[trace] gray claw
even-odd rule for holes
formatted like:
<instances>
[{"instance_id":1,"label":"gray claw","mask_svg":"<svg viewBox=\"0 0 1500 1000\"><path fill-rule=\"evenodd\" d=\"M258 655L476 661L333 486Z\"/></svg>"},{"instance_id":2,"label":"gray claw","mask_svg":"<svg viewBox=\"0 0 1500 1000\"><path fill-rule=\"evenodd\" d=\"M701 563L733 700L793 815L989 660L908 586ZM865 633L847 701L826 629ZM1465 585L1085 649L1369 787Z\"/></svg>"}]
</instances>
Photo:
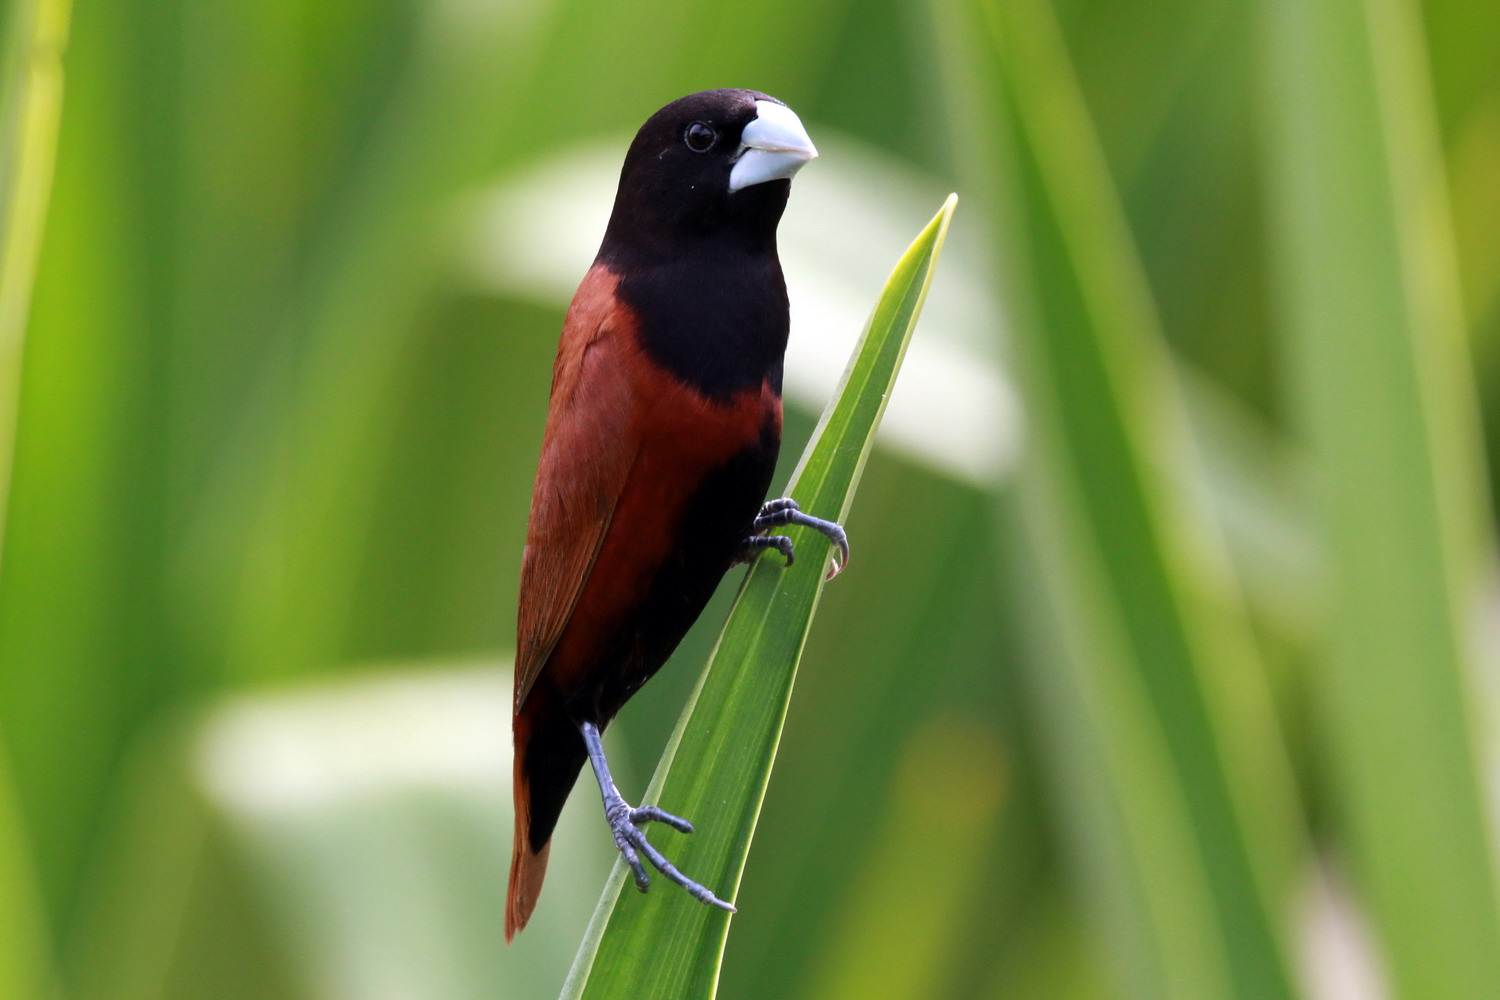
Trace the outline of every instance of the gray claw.
<instances>
[{"instance_id":1,"label":"gray claw","mask_svg":"<svg viewBox=\"0 0 1500 1000\"><path fill-rule=\"evenodd\" d=\"M666 812L655 806L642 806L631 811L630 820L635 826L641 826L648 822L661 822L682 833L689 834L694 832L693 826L689 821Z\"/></svg>"}]
</instances>

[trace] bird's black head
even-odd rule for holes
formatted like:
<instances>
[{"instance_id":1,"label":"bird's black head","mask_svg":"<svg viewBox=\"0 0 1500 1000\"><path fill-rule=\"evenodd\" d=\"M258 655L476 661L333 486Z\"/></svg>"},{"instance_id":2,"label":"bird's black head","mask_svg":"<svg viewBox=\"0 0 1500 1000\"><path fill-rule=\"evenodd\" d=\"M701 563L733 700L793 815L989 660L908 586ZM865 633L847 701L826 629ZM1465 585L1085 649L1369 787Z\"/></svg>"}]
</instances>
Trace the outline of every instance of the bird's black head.
<instances>
[{"instance_id":1,"label":"bird's black head","mask_svg":"<svg viewBox=\"0 0 1500 1000\"><path fill-rule=\"evenodd\" d=\"M756 91L721 89L696 93L677 100L657 111L639 130L625 158L615 203L601 255L608 256L612 251L649 255L670 249L680 252L705 239L743 245L750 250L774 249L776 228L787 201L791 176L817 153L796 115L780 101Z\"/></svg>"}]
</instances>

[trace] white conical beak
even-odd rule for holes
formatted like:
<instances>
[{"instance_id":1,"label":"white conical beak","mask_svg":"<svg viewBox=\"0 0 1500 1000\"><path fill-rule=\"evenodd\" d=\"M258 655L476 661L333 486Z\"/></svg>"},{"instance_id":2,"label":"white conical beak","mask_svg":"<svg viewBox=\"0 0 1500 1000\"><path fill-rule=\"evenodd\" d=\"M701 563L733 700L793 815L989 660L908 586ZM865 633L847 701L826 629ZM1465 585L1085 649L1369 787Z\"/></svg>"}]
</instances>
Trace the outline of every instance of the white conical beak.
<instances>
[{"instance_id":1,"label":"white conical beak","mask_svg":"<svg viewBox=\"0 0 1500 1000\"><path fill-rule=\"evenodd\" d=\"M797 115L784 105L762 100L756 101L757 117L745 126L742 134L741 151L731 171L728 189L731 193L753 185L776 179L790 178L807 162L819 155Z\"/></svg>"}]
</instances>

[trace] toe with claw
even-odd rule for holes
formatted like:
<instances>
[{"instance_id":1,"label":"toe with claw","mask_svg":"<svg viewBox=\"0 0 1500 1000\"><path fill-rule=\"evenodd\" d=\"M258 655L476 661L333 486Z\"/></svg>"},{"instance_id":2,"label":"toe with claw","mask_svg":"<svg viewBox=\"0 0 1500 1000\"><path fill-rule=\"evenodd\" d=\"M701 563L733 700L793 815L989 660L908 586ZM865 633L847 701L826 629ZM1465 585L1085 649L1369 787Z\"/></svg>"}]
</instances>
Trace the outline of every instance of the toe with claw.
<instances>
[{"instance_id":1,"label":"toe with claw","mask_svg":"<svg viewBox=\"0 0 1500 1000\"><path fill-rule=\"evenodd\" d=\"M783 556L786 566L791 566L795 560L795 548L790 538L781 535L769 536L756 535L745 539L737 559L737 563L750 563L763 551L773 548Z\"/></svg>"}]
</instances>

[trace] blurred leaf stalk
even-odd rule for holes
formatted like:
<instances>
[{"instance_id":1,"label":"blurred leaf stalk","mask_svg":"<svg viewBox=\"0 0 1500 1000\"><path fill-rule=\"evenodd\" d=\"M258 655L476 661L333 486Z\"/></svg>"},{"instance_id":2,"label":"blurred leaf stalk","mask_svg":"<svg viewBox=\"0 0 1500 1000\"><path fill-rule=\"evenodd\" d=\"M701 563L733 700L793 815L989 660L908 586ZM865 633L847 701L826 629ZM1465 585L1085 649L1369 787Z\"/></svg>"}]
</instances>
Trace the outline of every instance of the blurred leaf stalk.
<instances>
[{"instance_id":1,"label":"blurred leaf stalk","mask_svg":"<svg viewBox=\"0 0 1500 1000\"><path fill-rule=\"evenodd\" d=\"M506 668L524 523L560 311L593 252L629 129L667 99L705 86L754 85L794 105L825 153L798 181L781 233L794 310L785 454L799 454L890 262L948 189L966 199L850 515L859 560L820 600L743 876L717 996L1418 1000L1500 997L1494 780L1494 477L1500 411L1500 10L1455 0L1165 0L974 0L570 2L85 0L74 13L61 98L66 3L17 0L6 7L0 136L0 428L0 997L94 999L556 996L613 859L586 793L564 817L544 905L518 948L498 947L508 802ZM611 732L622 784L641 789L708 655L738 579Z\"/></svg>"},{"instance_id":2,"label":"blurred leaf stalk","mask_svg":"<svg viewBox=\"0 0 1500 1000\"><path fill-rule=\"evenodd\" d=\"M21 365L35 271L50 194L63 87L62 57L70 8L66 0L37 0L9 5L0 82L0 106L5 114L0 138L0 272L0 530L4 527L12 473ZM52 996L53 976L28 842L29 834L15 796L7 747L0 743L0 956L0 995L25 1000Z\"/></svg>"}]
</instances>

